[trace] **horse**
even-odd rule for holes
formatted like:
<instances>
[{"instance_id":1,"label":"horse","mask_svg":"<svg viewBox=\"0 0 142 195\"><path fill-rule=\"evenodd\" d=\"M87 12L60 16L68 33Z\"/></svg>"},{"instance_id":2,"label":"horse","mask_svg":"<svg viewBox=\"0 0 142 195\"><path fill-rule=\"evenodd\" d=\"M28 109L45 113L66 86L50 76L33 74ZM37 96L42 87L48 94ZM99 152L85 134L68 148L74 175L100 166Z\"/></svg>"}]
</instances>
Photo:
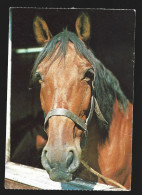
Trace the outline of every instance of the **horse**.
<instances>
[{"instance_id":1,"label":"horse","mask_svg":"<svg viewBox=\"0 0 142 195\"><path fill-rule=\"evenodd\" d=\"M87 170L80 162L83 160L90 166L105 176L117 181L128 189L131 189L131 163L132 159L131 155L132 149L132 118L133 106L126 97L121 88L119 82L112 72L106 68L100 60L96 58L92 50L85 45L90 36L90 30L91 24L88 14L83 13L78 16L75 23L76 33L70 31L66 28L58 34L53 36L47 24L40 16L36 16L34 20L33 25L36 41L44 47L35 61L32 71L32 83L40 82L40 95L41 107L45 116L44 129L47 135L48 139L42 151L41 158L41 162L43 167L48 173L51 180L59 182L68 182L78 177L88 181L110 184L109 182L97 177Z\"/></svg>"}]
</instances>

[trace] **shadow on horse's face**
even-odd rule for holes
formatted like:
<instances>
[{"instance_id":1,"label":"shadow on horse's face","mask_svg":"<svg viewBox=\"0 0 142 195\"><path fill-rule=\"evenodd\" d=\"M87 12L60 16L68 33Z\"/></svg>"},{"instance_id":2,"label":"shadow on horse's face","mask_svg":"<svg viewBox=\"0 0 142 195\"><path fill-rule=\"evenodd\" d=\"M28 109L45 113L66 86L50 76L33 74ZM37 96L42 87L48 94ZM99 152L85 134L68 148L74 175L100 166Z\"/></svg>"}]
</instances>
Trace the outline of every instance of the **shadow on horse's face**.
<instances>
[{"instance_id":1,"label":"shadow on horse's face","mask_svg":"<svg viewBox=\"0 0 142 195\"><path fill-rule=\"evenodd\" d=\"M51 110L57 108L64 108L70 111L76 115L80 118L85 122L90 107L91 89L90 82L90 78L85 74L88 69L92 68L89 62L83 57L77 54L74 47L73 43L69 42L65 57L60 57L54 61L52 61L58 51L58 48L53 55L49 60L44 59L39 65L36 72L40 72L42 80L40 81L41 85L41 90L40 94L41 104L43 111L47 114ZM48 136L48 141L42 152L42 163L43 167L47 170L51 179L57 181L68 181L72 180L73 175L79 166L81 153L81 143L83 132L80 127L75 124L71 119L64 116L53 116L49 118L48 123L45 130Z\"/></svg>"}]
</instances>

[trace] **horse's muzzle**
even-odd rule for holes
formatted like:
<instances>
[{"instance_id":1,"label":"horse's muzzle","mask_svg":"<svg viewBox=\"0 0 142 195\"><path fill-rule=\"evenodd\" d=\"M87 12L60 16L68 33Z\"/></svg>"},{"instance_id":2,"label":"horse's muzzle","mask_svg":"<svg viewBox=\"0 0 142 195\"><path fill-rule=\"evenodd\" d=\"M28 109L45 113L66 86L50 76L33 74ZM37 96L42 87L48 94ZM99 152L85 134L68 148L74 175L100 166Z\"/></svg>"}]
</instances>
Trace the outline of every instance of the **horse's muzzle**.
<instances>
[{"instance_id":1,"label":"horse's muzzle","mask_svg":"<svg viewBox=\"0 0 142 195\"><path fill-rule=\"evenodd\" d=\"M46 147L43 150L41 158L41 161L42 165L44 168L48 173L51 180L56 181L64 182L68 182L72 180L73 180L73 175L79 166L79 159L74 149L70 149L68 152L64 152L61 161L53 159L50 155L52 154L47 152Z\"/></svg>"}]
</instances>

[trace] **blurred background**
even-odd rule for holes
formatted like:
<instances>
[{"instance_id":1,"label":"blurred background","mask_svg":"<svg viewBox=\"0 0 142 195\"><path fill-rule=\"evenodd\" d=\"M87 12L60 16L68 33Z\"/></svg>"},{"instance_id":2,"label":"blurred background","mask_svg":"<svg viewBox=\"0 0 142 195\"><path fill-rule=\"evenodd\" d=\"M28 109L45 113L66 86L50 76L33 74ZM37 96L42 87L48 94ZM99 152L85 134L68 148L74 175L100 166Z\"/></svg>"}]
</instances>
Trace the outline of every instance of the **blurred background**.
<instances>
[{"instance_id":1,"label":"blurred background","mask_svg":"<svg viewBox=\"0 0 142 195\"><path fill-rule=\"evenodd\" d=\"M33 86L31 90L29 90L30 86L30 81L31 71L35 60L39 52L31 52L26 48L38 48L39 46L34 38L33 23L35 16L39 15L46 21L51 32L54 35L60 32L66 27L70 31L75 32L75 23L76 19L81 12L86 12L89 14L91 23L91 36L87 44L93 51L95 55L117 78L124 93L131 103L133 100L133 80L134 58L134 48L135 44L134 42L135 14L133 10L112 10L90 9L49 9L27 8L11 8L12 16L12 66L11 111L11 159L12 161L37 167L41 167L40 158L41 150L36 150L35 144L37 135L41 135L44 139L48 139L43 131L43 125L44 119L40 104L40 90L39 86ZM25 50L18 50L20 49L27 49ZM24 144L25 148L22 148Z\"/></svg>"}]
</instances>

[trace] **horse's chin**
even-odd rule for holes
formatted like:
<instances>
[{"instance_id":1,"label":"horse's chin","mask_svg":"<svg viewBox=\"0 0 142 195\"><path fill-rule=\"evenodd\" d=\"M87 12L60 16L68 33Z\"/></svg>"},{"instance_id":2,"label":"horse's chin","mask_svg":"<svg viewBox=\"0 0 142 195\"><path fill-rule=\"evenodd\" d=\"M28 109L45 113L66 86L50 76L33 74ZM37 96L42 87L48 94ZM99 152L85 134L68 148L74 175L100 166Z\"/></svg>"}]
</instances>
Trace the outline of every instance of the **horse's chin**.
<instances>
[{"instance_id":1,"label":"horse's chin","mask_svg":"<svg viewBox=\"0 0 142 195\"><path fill-rule=\"evenodd\" d=\"M69 182L73 180L74 180L74 175L73 174L68 172L64 172L60 170L52 168L54 169L50 170L50 172L48 172L49 176L52 181L61 182Z\"/></svg>"}]
</instances>

